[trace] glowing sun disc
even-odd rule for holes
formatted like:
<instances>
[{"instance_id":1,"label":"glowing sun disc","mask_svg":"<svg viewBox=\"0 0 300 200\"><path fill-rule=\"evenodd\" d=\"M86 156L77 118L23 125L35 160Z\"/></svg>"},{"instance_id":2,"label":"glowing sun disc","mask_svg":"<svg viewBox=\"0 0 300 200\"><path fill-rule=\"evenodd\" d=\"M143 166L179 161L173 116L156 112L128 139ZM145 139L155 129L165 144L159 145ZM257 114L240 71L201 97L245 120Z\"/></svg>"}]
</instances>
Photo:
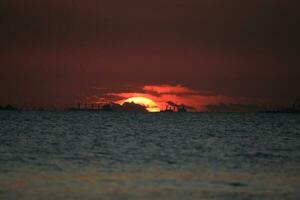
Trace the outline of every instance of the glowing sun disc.
<instances>
[{"instance_id":1,"label":"glowing sun disc","mask_svg":"<svg viewBox=\"0 0 300 200\"><path fill-rule=\"evenodd\" d=\"M150 112L159 112L160 110L157 105L154 101L148 98L144 97L130 97L132 98L127 98L129 99L124 100L122 104L125 103L125 102L138 104L146 107L146 109Z\"/></svg>"}]
</instances>

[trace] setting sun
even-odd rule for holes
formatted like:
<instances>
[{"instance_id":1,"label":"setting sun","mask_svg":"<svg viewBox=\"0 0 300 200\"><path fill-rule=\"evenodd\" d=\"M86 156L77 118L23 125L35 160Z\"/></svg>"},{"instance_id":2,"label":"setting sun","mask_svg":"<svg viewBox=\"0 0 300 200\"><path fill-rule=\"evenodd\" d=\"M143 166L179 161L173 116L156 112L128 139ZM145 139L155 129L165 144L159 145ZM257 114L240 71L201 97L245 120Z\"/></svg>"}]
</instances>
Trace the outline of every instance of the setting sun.
<instances>
[{"instance_id":1,"label":"setting sun","mask_svg":"<svg viewBox=\"0 0 300 200\"><path fill-rule=\"evenodd\" d=\"M160 110L157 105L154 101L148 98L144 97L130 97L132 98L127 98L129 99L124 100L122 104L126 102L138 104L146 107L146 109L150 112L159 112Z\"/></svg>"}]
</instances>

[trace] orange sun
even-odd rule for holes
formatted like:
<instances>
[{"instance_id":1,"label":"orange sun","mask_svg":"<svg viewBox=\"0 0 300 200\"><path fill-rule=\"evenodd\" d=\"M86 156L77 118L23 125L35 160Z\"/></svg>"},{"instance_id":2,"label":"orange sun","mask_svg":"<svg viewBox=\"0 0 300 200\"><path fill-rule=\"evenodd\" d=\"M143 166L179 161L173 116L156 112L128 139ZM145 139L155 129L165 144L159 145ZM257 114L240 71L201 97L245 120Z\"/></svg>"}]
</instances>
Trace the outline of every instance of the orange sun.
<instances>
[{"instance_id":1,"label":"orange sun","mask_svg":"<svg viewBox=\"0 0 300 200\"><path fill-rule=\"evenodd\" d=\"M150 99L145 97L141 97L139 96L137 97L132 97L127 99L122 102L122 104L126 102L138 104L146 107L146 109L150 112L159 112L160 110L157 105L157 103Z\"/></svg>"}]
</instances>

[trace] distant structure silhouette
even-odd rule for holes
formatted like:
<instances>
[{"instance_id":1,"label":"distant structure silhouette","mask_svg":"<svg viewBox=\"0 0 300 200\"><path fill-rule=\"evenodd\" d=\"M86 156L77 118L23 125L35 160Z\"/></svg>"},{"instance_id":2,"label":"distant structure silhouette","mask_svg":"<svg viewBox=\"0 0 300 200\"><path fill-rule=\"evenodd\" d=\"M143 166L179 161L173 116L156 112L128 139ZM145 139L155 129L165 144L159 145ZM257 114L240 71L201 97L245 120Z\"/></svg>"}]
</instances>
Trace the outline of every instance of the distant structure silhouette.
<instances>
[{"instance_id":1,"label":"distant structure silhouette","mask_svg":"<svg viewBox=\"0 0 300 200\"><path fill-rule=\"evenodd\" d=\"M167 101L166 103L167 103L165 110L161 111L162 112L187 112L187 108L188 106L188 108L193 110L193 108L189 106L184 105L184 104L179 105L171 101Z\"/></svg>"},{"instance_id":2,"label":"distant structure silhouette","mask_svg":"<svg viewBox=\"0 0 300 200\"><path fill-rule=\"evenodd\" d=\"M140 105L132 102L126 102L122 105L111 102L111 103L102 104L92 103L85 103L84 102L83 107L81 103L77 103L77 107L72 107L68 109L71 111L133 111L144 112L148 112L145 106Z\"/></svg>"},{"instance_id":3,"label":"distant structure silhouette","mask_svg":"<svg viewBox=\"0 0 300 200\"><path fill-rule=\"evenodd\" d=\"M148 112L147 107L143 105L137 104L133 102L126 102L121 105L113 102L102 104L104 103L96 103L78 102L76 107L72 107L68 109L71 111L131 111L144 112ZM173 102L169 101L167 103L166 101L166 106L165 110L161 110L160 112L181 112L179 113L187 112L187 109L194 110L195 110L193 107L182 104L179 105Z\"/></svg>"},{"instance_id":4,"label":"distant structure silhouette","mask_svg":"<svg viewBox=\"0 0 300 200\"><path fill-rule=\"evenodd\" d=\"M4 107L0 106L0 110L4 110L11 111L18 110L18 109L10 104L8 104Z\"/></svg>"},{"instance_id":5,"label":"distant structure silhouette","mask_svg":"<svg viewBox=\"0 0 300 200\"><path fill-rule=\"evenodd\" d=\"M79 102L77 103L77 107L72 107L68 109L71 111L100 111L101 109L101 108L100 104L92 104L94 103L90 104L86 103L82 104L83 103Z\"/></svg>"},{"instance_id":6,"label":"distant structure silhouette","mask_svg":"<svg viewBox=\"0 0 300 200\"><path fill-rule=\"evenodd\" d=\"M113 110L110 104L105 104L105 106L104 104L100 110L103 111L112 111Z\"/></svg>"},{"instance_id":7,"label":"distant structure silhouette","mask_svg":"<svg viewBox=\"0 0 300 200\"><path fill-rule=\"evenodd\" d=\"M206 111L211 112L258 112L262 110L262 109L260 106L248 104L232 104L234 103L227 104L221 103L219 104L212 104L206 105Z\"/></svg>"},{"instance_id":8,"label":"distant structure silhouette","mask_svg":"<svg viewBox=\"0 0 300 200\"><path fill-rule=\"evenodd\" d=\"M299 98L295 100L292 107L293 107L294 110L300 111L300 99Z\"/></svg>"},{"instance_id":9,"label":"distant structure silhouette","mask_svg":"<svg viewBox=\"0 0 300 200\"><path fill-rule=\"evenodd\" d=\"M166 105L166 106L165 110L160 111L163 112L175 112L175 111L174 107L169 106L171 105Z\"/></svg>"},{"instance_id":10,"label":"distant structure silhouette","mask_svg":"<svg viewBox=\"0 0 300 200\"><path fill-rule=\"evenodd\" d=\"M178 108L177 112L187 112L187 111L184 105L180 105Z\"/></svg>"},{"instance_id":11,"label":"distant structure silhouette","mask_svg":"<svg viewBox=\"0 0 300 200\"><path fill-rule=\"evenodd\" d=\"M262 112L267 113L300 113L300 101L299 99L295 99L293 103L289 106L274 107L263 110Z\"/></svg>"}]
</instances>

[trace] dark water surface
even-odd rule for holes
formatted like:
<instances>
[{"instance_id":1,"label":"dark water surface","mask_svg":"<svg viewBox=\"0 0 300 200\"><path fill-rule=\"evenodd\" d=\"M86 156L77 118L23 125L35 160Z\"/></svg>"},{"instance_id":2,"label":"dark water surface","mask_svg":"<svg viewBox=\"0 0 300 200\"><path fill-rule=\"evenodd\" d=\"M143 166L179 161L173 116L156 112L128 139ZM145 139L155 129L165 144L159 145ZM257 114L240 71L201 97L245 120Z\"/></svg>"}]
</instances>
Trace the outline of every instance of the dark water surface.
<instances>
[{"instance_id":1,"label":"dark water surface","mask_svg":"<svg viewBox=\"0 0 300 200\"><path fill-rule=\"evenodd\" d=\"M0 199L23 199L27 200L44 199L112 199L300 199L300 115L294 114L237 114L187 113L144 113L82 112L14 112L0 111Z\"/></svg>"}]
</instances>

